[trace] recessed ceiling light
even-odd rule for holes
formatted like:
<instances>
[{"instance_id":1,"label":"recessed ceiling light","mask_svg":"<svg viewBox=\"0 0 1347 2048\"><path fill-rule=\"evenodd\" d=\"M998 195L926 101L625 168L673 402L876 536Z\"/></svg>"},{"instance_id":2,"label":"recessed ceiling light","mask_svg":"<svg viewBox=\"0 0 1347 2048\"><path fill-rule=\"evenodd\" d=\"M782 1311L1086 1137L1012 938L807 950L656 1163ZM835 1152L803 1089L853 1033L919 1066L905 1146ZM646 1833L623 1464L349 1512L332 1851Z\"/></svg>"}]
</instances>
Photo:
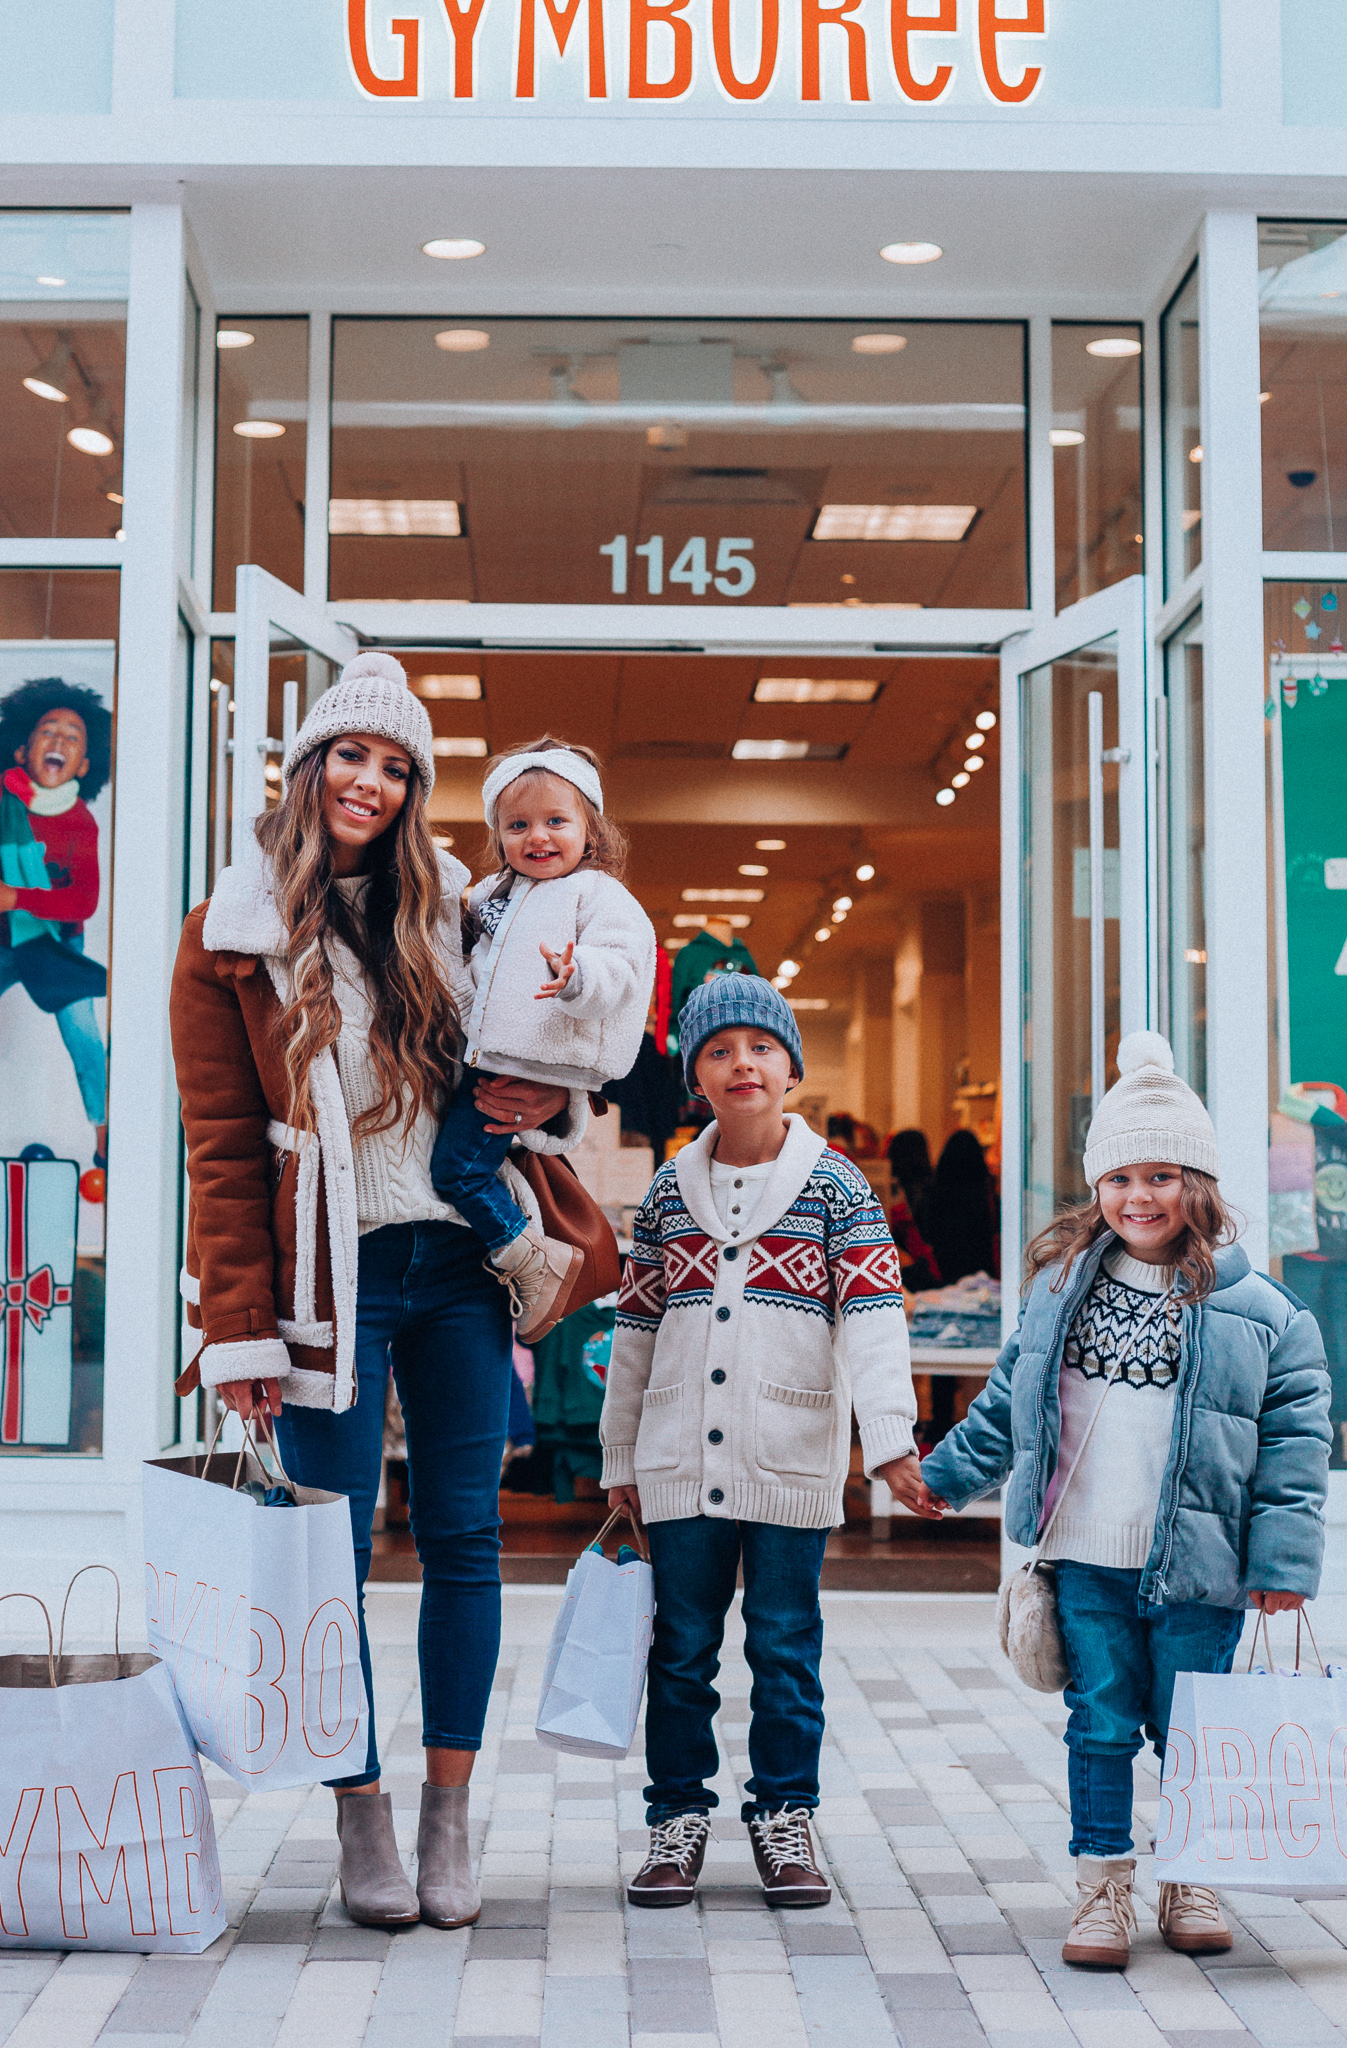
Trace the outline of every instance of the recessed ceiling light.
<instances>
[{"instance_id":1,"label":"recessed ceiling light","mask_svg":"<svg viewBox=\"0 0 1347 2048\"><path fill-rule=\"evenodd\" d=\"M254 344L256 338L254 334L246 330L234 328L217 329L216 342L217 350L231 350L245 348Z\"/></svg>"},{"instance_id":2,"label":"recessed ceiling light","mask_svg":"<svg viewBox=\"0 0 1347 2048\"><path fill-rule=\"evenodd\" d=\"M119 527L114 534L114 540L118 543L123 543L126 537L124 528Z\"/></svg>"},{"instance_id":3,"label":"recessed ceiling light","mask_svg":"<svg viewBox=\"0 0 1347 2048\"><path fill-rule=\"evenodd\" d=\"M452 849L454 842L454 834L445 832L437 832L432 834L433 841L436 846L446 850Z\"/></svg>"},{"instance_id":4,"label":"recessed ceiling light","mask_svg":"<svg viewBox=\"0 0 1347 2048\"><path fill-rule=\"evenodd\" d=\"M23 377L22 382L25 388L36 395L52 402L66 402L68 394L38 375Z\"/></svg>"},{"instance_id":5,"label":"recessed ceiling light","mask_svg":"<svg viewBox=\"0 0 1347 2048\"><path fill-rule=\"evenodd\" d=\"M794 999L788 998L788 1005L793 1011L802 1012L809 1012L826 1011L829 1007L829 1000L825 998L804 998Z\"/></svg>"},{"instance_id":6,"label":"recessed ceiling light","mask_svg":"<svg viewBox=\"0 0 1347 2048\"><path fill-rule=\"evenodd\" d=\"M1272 395L1270 391L1260 391L1259 398L1260 405L1265 404L1269 401Z\"/></svg>"},{"instance_id":7,"label":"recessed ceiling light","mask_svg":"<svg viewBox=\"0 0 1347 2048\"><path fill-rule=\"evenodd\" d=\"M942 788L935 793L935 800L938 805L945 807L954 804L956 792L953 788Z\"/></svg>"},{"instance_id":8,"label":"recessed ceiling light","mask_svg":"<svg viewBox=\"0 0 1347 2048\"><path fill-rule=\"evenodd\" d=\"M1203 459L1204 450L1200 445L1196 445L1189 452L1188 459L1192 464L1200 465Z\"/></svg>"},{"instance_id":9,"label":"recessed ceiling light","mask_svg":"<svg viewBox=\"0 0 1347 2048\"><path fill-rule=\"evenodd\" d=\"M81 452L96 456L106 456L113 452L115 443L107 434L92 426L83 426L70 429L66 437L69 444Z\"/></svg>"},{"instance_id":10,"label":"recessed ceiling light","mask_svg":"<svg viewBox=\"0 0 1347 2048\"><path fill-rule=\"evenodd\" d=\"M865 863L856 869L856 880L863 883L871 881L876 873L873 864Z\"/></svg>"},{"instance_id":11,"label":"recessed ceiling light","mask_svg":"<svg viewBox=\"0 0 1347 2048\"><path fill-rule=\"evenodd\" d=\"M1139 355L1142 351L1142 342L1135 337L1109 336L1090 340L1086 345L1086 352L1097 358L1124 358Z\"/></svg>"},{"instance_id":12,"label":"recessed ceiling light","mask_svg":"<svg viewBox=\"0 0 1347 2048\"><path fill-rule=\"evenodd\" d=\"M978 507L969 505L824 504L820 509L810 536L813 541L963 541L977 514Z\"/></svg>"},{"instance_id":13,"label":"recessed ceiling light","mask_svg":"<svg viewBox=\"0 0 1347 2048\"><path fill-rule=\"evenodd\" d=\"M966 758L963 765L966 771L973 772L980 770L986 765L984 759L981 755L973 754Z\"/></svg>"},{"instance_id":14,"label":"recessed ceiling light","mask_svg":"<svg viewBox=\"0 0 1347 2048\"><path fill-rule=\"evenodd\" d=\"M481 678L474 674L427 674L410 678L411 686L415 694L424 699L436 700L480 701L482 695Z\"/></svg>"},{"instance_id":15,"label":"recessed ceiling light","mask_svg":"<svg viewBox=\"0 0 1347 2048\"><path fill-rule=\"evenodd\" d=\"M268 420L243 420L234 425L233 432L242 438L262 440L282 437L286 430L282 423Z\"/></svg>"},{"instance_id":16,"label":"recessed ceiling light","mask_svg":"<svg viewBox=\"0 0 1347 2048\"><path fill-rule=\"evenodd\" d=\"M981 730L966 736L965 745L969 750L976 751L984 747L986 743L985 734Z\"/></svg>"},{"instance_id":17,"label":"recessed ceiling light","mask_svg":"<svg viewBox=\"0 0 1347 2048\"><path fill-rule=\"evenodd\" d=\"M459 353L475 352L489 348L491 337L487 331L469 328L443 330L435 335L435 345L442 351Z\"/></svg>"},{"instance_id":18,"label":"recessed ceiling light","mask_svg":"<svg viewBox=\"0 0 1347 2048\"><path fill-rule=\"evenodd\" d=\"M435 756L445 758L485 758L488 750L485 738L460 736L435 736L432 743Z\"/></svg>"},{"instance_id":19,"label":"recessed ceiling light","mask_svg":"<svg viewBox=\"0 0 1347 2048\"><path fill-rule=\"evenodd\" d=\"M832 914L832 924L836 926L840 925L846 921L847 912L841 911L835 911Z\"/></svg>"},{"instance_id":20,"label":"recessed ceiling light","mask_svg":"<svg viewBox=\"0 0 1347 2048\"><path fill-rule=\"evenodd\" d=\"M64 277L53 275L39 275L35 280L39 285L50 288L61 288L65 286L67 281Z\"/></svg>"},{"instance_id":21,"label":"recessed ceiling light","mask_svg":"<svg viewBox=\"0 0 1347 2048\"><path fill-rule=\"evenodd\" d=\"M334 499L329 502L329 532L334 535L359 535L369 537L459 537L463 532L459 507L455 500Z\"/></svg>"},{"instance_id":22,"label":"recessed ceiling light","mask_svg":"<svg viewBox=\"0 0 1347 2048\"><path fill-rule=\"evenodd\" d=\"M853 906L853 901L849 896L843 895L834 900L832 908L836 912L847 913Z\"/></svg>"},{"instance_id":23,"label":"recessed ceiling light","mask_svg":"<svg viewBox=\"0 0 1347 2048\"><path fill-rule=\"evenodd\" d=\"M123 494L113 491L109 491L104 494L108 501L118 505L124 504L124 498Z\"/></svg>"},{"instance_id":24,"label":"recessed ceiling light","mask_svg":"<svg viewBox=\"0 0 1347 2048\"><path fill-rule=\"evenodd\" d=\"M1049 432L1050 444L1055 448L1077 447L1083 444L1086 438L1084 432L1076 429L1052 428Z\"/></svg>"},{"instance_id":25,"label":"recessed ceiling light","mask_svg":"<svg viewBox=\"0 0 1347 2048\"><path fill-rule=\"evenodd\" d=\"M857 335L852 338L851 347L853 352L864 355L885 355L899 352L907 346L907 336L895 333L876 332Z\"/></svg>"},{"instance_id":26,"label":"recessed ceiling light","mask_svg":"<svg viewBox=\"0 0 1347 2048\"><path fill-rule=\"evenodd\" d=\"M802 740L772 739L768 740L740 739L734 743L731 751L733 759L762 761L839 760L845 757L847 745L818 744Z\"/></svg>"},{"instance_id":27,"label":"recessed ceiling light","mask_svg":"<svg viewBox=\"0 0 1347 2048\"><path fill-rule=\"evenodd\" d=\"M758 889L684 887L681 892L681 900L685 902L728 903L758 903L764 900L764 890Z\"/></svg>"},{"instance_id":28,"label":"recessed ceiling light","mask_svg":"<svg viewBox=\"0 0 1347 2048\"><path fill-rule=\"evenodd\" d=\"M769 874L769 870L765 865L757 864L740 864L737 870L739 874L748 877L765 877Z\"/></svg>"},{"instance_id":29,"label":"recessed ceiling light","mask_svg":"<svg viewBox=\"0 0 1347 2048\"><path fill-rule=\"evenodd\" d=\"M672 920L674 927L687 929L704 928L712 919L705 913L689 913L677 913ZM715 922L729 924L732 929L739 930L750 928L753 919L748 913L713 913Z\"/></svg>"},{"instance_id":30,"label":"recessed ceiling light","mask_svg":"<svg viewBox=\"0 0 1347 2048\"><path fill-rule=\"evenodd\" d=\"M778 975L783 978L792 979L800 972L800 964L789 957L781 961L778 968Z\"/></svg>"},{"instance_id":31,"label":"recessed ceiling light","mask_svg":"<svg viewBox=\"0 0 1347 2048\"><path fill-rule=\"evenodd\" d=\"M956 790L964 787L968 784L970 777L967 772L961 772L951 777L951 785Z\"/></svg>"},{"instance_id":32,"label":"recessed ceiling light","mask_svg":"<svg viewBox=\"0 0 1347 2048\"><path fill-rule=\"evenodd\" d=\"M755 842L756 851L773 852L786 850L786 841L779 839L761 839Z\"/></svg>"},{"instance_id":33,"label":"recessed ceiling light","mask_svg":"<svg viewBox=\"0 0 1347 2048\"><path fill-rule=\"evenodd\" d=\"M902 265L920 265L938 260L944 253L941 246L929 241L901 241L884 245L878 252L882 259L890 263Z\"/></svg>"},{"instance_id":34,"label":"recessed ceiling light","mask_svg":"<svg viewBox=\"0 0 1347 2048\"><path fill-rule=\"evenodd\" d=\"M831 938L832 932L830 927L825 926L818 929L814 935L816 941L820 943L826 942Z\"/></svg>"},{"instance_id":35,"label":"recessed ceiling light","mask_svg":"<svg viewBox=\"0 0 1347 2048\"><path fill-rule=\"evenodd\" d=\"M485 252L486 246L483 242L470 238L434 238L421 245L422 253L430 257L442 260L463 260L479 256Z\"/></svg>"},{"instance_id":36,"label":"recessed ceiling light","mask_svg":"<svg viewBox=\"0 0 1347 2048\"><path fill-rule=\"evenodd\" d=\"M876 680L789 678L761 678L754 686L753 700L757 702L819 703L840 702L870 703L877 695L881 686Z\"/></svg>"},{"instance_id":37,"label":"recessed ceiling light","mask_svg":"<svg viewBox=\"0 0 1347 2048\"><path fill-rule=\"evenodd\" d=\"M997 714L993 711L988 709L979 713L975 720L977 728L985 732L994 729L997 723Z\"/></svg>"}]
</instances>

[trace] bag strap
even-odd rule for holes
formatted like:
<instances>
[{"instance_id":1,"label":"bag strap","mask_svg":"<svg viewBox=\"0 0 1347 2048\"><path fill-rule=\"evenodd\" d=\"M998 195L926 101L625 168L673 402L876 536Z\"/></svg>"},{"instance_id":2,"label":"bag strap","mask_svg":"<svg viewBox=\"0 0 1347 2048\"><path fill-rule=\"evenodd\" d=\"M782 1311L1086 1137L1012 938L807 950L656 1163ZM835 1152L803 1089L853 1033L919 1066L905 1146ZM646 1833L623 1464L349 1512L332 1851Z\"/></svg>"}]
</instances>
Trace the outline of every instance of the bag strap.
<instances>
[{"instance_id":1,"label":"bag strap","mask_svg":"<svg viewBox=\"0 0 1347 2048\"><path fill-rule=\"evenodd\" d=\"M1135 1325L1116 1356L1099 1399L1091 1413L1075 1457L1059 1488L1051 1511L1038 1536L1034 1552L1036 1561L1059 1513L1068 1488L1079 1467L1110 1388L1125 1364L1129 1362L1144 1332L1159 1309L1168 1305L1175 1298L1172 1286L1154 1298L1151 1305Z\"/></svg>"},{"instance_id":2,"label":"bag strap","mask_svg":"<svg viewBox=\"0 0 1347 2048\"><path fill-rule=\"evenodd\" d=\"M67 1587L62 1607L59 1628L57 1655L58 1662L64 1655L64 1631L70 1594L79 1577L92 1570L106 1571L113 1577L116 1590L116 1603L114 1623L114 1655L120 1657L119 1635L121 1590L119 1577L111 1566L96 1561L79 1569L72 1577Z\"/></svg>"},{"instance_id":3,"label":"bag strap","mask_svg":"<svg viewBox=\"0 0 1347 2048\"><path fill-rule=\"evenodd\" d=\"M1246 1675L1252 1672L1260 1628L1262 1632L1268 1673L1275 1676L1276 1670L1271 1649L1267 1610L1263 1607L1257 1611ZM1307 1613L1302 1609L1296 1609L1295 1674L1300 1676L1302 1620L1310 1639L1322 1676L1328 1675Z\"/></svg>"},{"instance_id":4,"label":"bag strap","mask_svg":"<svg viewBox=\"0 0 1347 2048\"><path fill-rule=\"evenodd\" d=\"M619 1503L609 1516L596 1536L586 1548L592 1548L596 1542L600 1547L613 1526L623 1515L627 1516L630 1522L635 1547L644 1562L649 1563L649 1554L644 1535L633 1514L628 1503L624 1502Z\"/></svg>"},{"instance_id":5,"label":"bag strap","mask_svg":"<svg viewBox=\"0 0 1347 2048\"><path fill-rule=\"evenodd\" d=\"M50 1685L52 1689L57 1689L58 1682L56 1673L53 1643L53 1635L50 1614L44 1602L36 1595L25 1592L11 1592L0 1595L0 1602L12 1599L32 1599L41 1609L45 1618L48 1645L47 1658Z\"/></svg>"}]
</instances>

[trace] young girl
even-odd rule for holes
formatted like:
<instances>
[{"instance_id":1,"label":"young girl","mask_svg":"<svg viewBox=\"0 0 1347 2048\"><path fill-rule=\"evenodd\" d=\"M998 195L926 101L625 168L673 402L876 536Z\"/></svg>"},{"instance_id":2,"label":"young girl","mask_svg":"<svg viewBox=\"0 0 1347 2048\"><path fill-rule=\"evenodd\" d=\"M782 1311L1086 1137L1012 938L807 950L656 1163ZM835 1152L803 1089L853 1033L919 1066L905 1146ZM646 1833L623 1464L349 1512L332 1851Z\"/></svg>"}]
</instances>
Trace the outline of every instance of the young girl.
<instances>
[{"instance_id":1,"label":"young girl","mask_svg":"<svg viewBox=\"0 0 1347 2048\"><path fill-rule=\"evenodd\" d=\"M1174 1073L1172 1049L1157 1033L1139 1032L1118 1046L1119 1080L1094 1113L1083 1158L1092 1201L1062 1214L1027 1248L1028 1288L1018 1330L967 1417L898 1489L908 1507L935 1518L1008 1481L1004 1525L1013 1542L1032 1547L1059 1497L1063 1503L1042 1550L1055 1564L1058 1613L1070 1674L1066 1736L1078 1902L1062 1956L1067 1963L1124 1969L1134 1926L1131 1762L1148 1736L1163 1760L1175 1672L1229 1672L1249 1603L1272 1614L1314 1597L1320 1577L1330 1424L1323 1342L1313 1317L1285 1288L1252 1270L1218 1189L1216 1133L1201 1099ZM1169 1947L1193 1954L1229 1949L1232 1938L1212 1889L1161 1883L1158 1923Z\"/></svg>"},{"instance_id":2,"label":"young girl","mask_svg":"<svg viewBox=\"0 0 1347 2048\"><path fill-rule=\"evenodd\" d=\"M475 993L466 1027L465 1069L593 1092L628 1073L638 1055L654 983L656 940L651 922L620 881L626 850L620 831L604 817L598 758L590 750L546 737L490 761L482 791L494 873L472 891L467 904L475 941L469 962ZM433 1184L483 1238L502 1281L510 1284L520 1303L519 1337L534 1342L565 1314L582 1254L537 1232L496 1175L513 1138L491 1132L470 1088L456 1095L438 1135L430 1165Z\"/></svg>"}]
</instances>

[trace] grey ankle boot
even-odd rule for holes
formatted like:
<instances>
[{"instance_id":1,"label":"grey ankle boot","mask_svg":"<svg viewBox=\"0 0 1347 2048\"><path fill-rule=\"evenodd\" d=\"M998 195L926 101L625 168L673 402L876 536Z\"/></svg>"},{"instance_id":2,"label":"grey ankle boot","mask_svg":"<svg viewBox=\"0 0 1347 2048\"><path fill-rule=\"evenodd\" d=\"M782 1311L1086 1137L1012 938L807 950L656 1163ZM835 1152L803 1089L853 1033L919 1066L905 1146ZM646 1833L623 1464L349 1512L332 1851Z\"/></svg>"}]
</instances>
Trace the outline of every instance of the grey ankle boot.
<instances>
[{"instance_id":1,"label":"grey ankle boot","mask_svg":"<svg viewBox=\"0 0 1347 2048\"><path fill-rule=\"evenodd\" d=\"M339 1876L342 1900L352 1919L361 1925L390 1928L414 1925L420 1917L416 1894L404 1872L396 1845L390 1794L344 1793L337 1800L337 1829L340 1846Z\"/></svg>"},{"instance_id":2,"label":"grey ankle boot","mask_svg":"<svg viewBox=\"0 0 1347 2048\"><path fill-rule=\"evenodd\" d=\"M422 1785L417 1847L417 1895L423 1921L444 1929L474 1923L482 1911L480 1892L473 1879L468 1830L468 1787L438 1787L427 1783Z\"/></svg>"}]
</instances>

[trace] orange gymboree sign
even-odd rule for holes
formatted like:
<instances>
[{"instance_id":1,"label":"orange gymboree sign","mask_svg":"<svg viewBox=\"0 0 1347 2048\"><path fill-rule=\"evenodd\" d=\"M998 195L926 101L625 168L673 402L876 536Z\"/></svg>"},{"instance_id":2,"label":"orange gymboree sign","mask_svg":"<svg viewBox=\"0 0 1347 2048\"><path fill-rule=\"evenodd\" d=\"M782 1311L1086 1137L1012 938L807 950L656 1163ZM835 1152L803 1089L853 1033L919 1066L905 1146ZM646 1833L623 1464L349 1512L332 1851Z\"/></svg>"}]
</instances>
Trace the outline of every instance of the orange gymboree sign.
<instances>
[{"instance_id":1,"label":"orange gymboree sign","mask_svg":"<svg viewBox=\"0 0 1347 2048\"><path fill-rule=\"evenodd\" d=\"M915 106L934 106L951 94L958 68L947 38L966 37L980 84L993 105L1021 108L1035 98L1044 71L1033 61L1047 37L1047 0L926 0L920 11L908 0L887 0L883 33L861 18L862 0L706 0L710 46L701 50L689 0L437 0L452 50L453 100L478 99L478 37L489 5L497 28L508 13L513 42L513 99L526 102L537 97L540 50L565 55L582 11L586 30L575 51L582 56L587 100L679 101L692 92L699 68L708 64L718 92L731 102L759 102L777 85L777 96L804 102L821 100L823 65L831 54L843 59L847 99L870 103L873 91ZM422 18L385 15L380 0L346 0L347 55L360 92L374 100L420 100L423 95ZM376 67L371 42L385 50L400 44L400 57ZM946 38L933 49L927 38Z\"/></svg>"}]
</instances>

